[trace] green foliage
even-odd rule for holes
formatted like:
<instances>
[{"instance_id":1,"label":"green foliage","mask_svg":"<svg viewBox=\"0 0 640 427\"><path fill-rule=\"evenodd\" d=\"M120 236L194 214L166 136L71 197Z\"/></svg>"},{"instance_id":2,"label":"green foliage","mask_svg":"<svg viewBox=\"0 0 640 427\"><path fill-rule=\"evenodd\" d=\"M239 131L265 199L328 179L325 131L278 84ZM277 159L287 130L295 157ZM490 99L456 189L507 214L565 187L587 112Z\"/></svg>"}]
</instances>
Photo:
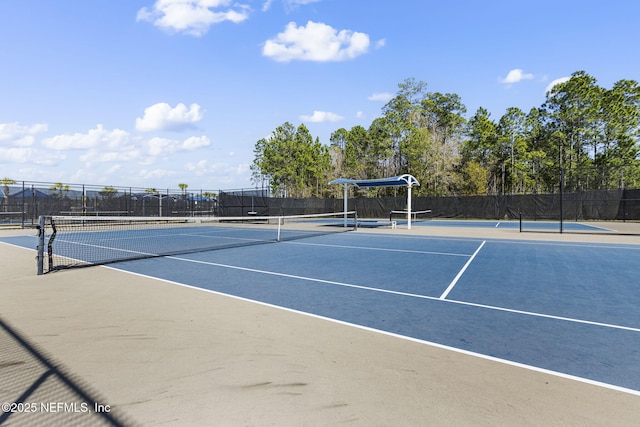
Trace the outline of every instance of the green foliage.
<instances>
[{"instance_id":1,"label":"green foliage","mask_svg":"<svg viewBox=\"0 0 640 427\"><path fill-rule=\"evenodd\" d=\"M0 183L3 187L3 192L4 198L8 198L9 194L9 185L15 184L17 182L11 178L5 177L1 179L0 178Z\"/></svg>"},{"instance_id":2,"label":"green foliage","mask_svg":"<svg viewBox=\"0 0 640 427\"><path fill-rule=\"evenodd\" d=\"M212 192L205 191L205 192L201 193L203 194L201 195L207 199L213 200L214 199L217 197L216 193Z\"/></svg>"},{"instance_id":3,"label":"green foliage","mask_svg":"<svg viewBox=\"0 0 640 427\"><path fill-rule=\"evenodd\" d=\"M3 177L5 178L0 179L0 183L3 187L3 199L4 211L6 212L8 211L8 207L9 191L10 191L9 186L16 183L17 182L12 179L7 177Z\"/></svg>"},{"instance_id":4,"label":"green foliage","mask_svg":"<svg viewBox=\"0 0 640 427\"><path fill-rule=\"evenodd\" d=\"M49 189L53 191L58 191L58 193L54 193L53 196L61 198L62 198L66 195L62 192L68 192L70 189L69 185L66 185L62 183L57 183L53 185L49 188Z\"/></svg>"},{"instance_id":5,"label":"green foliage","mask_svg":"<svg viewBox=\"0 0 640 427\"><path fill-rule=\"evenodd\" d=\"M372 121L368 129L361 126L337 129L331 136L329 148L312 138L307 128L302 125L296 129L289 122L277 128L270 137L257 142L252 168L254 181L268 180L273 190L294 196L340 194L339 189L326 189L326 182L337 177L368 179L410 173L422 184L416 190L417 195L540 193L558 191L559 170L565 168L568 190L640 187L640 86L634 80L619 80L610 90L598 86L596 79L583 71L576 71L567 82L556 85L547 93L545 103L527 112L511 107L496 122L485 108L480 107L471 118L465 120L466 108L458 94L427 92L427 83L410 78L398 84L398 92L382 109L382 115ZM371 195L392 194L397 189L379 188L366 191Z\"/></svg>"},{"instance_id":6,"label":"green foliage","mask_svg":"<svg viewBox=\"0 0 640 427\"><path fill-rule=\"evenodd\" d=\"M465 164L465 165L462 169L462 182L460 185L460 190L463 195L487 195L487 172L485 168L476 161L472 160Z\"/></svg>"},{"instance_id":7,"label":"green foliage","mask_svg":"<svg viewBox=\"0 0 640 427\"><path fill-rule=\"evenodd\" d=\"M118 190L113 187L109 186L105 186L99 193L104 199L111 199L117 194Z\"/></svg>"},{"instance_id":8,"label":"green foliage","mask_svg":"<svg viewBox=\"0 0 640 427\"><path fill-rule=\"evenodd\" d=\"M625 181L620 179L604 180L590 176L596 166L601 169L600 176L610 175L611 171L604 173L603 168L611 168L617 165L638 165L638 139L639 133L640 91L636 82L625 80L616 83L610 91L598 86L595 79L582 71L573 74L568 81L554 86L547 95L546 102L539 108L532 108L528 114L510 107L497 123L491 120L486 110L481 108L469 122L467 129L467 139L461 148L461 162L478 161L489 173L488 191L493 194L509 193L550 192L558 191L559 171L561 167L566 170L566 190L580 190L602 188L622 188Z\"/></svg>"},{"instance_id":9,"label":"green foliage","mask_svg":"<svg viewBox=\"0 0 640 427\"><path fill-rule=\"evenodd\" d=\"M305 125L300 125L297 129L287 122L276 129L270 137L259 140L256 144L254 150L255 158L251 168L253 175L254 182L258 182L267 178L273 191L294 197L304 197L321 196L325 191L329 181L331 166L331 158L329 148L319 143L319 139L313 139Z\"/></svg>"}]
</instances>

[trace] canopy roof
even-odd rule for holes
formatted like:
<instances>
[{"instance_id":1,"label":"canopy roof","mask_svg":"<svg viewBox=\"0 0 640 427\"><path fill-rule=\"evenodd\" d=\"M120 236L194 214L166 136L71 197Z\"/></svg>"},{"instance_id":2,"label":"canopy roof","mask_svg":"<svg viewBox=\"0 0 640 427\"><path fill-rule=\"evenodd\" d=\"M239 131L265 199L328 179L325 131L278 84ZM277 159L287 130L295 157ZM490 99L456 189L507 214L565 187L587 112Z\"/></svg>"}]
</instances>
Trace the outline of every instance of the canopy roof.
<instances>
[{"instance_id":1,"label":"canopy roof","mask_svg":"<svg viewBox=\"0 0 640 427\"><path fill-rule=\"evenodd\" d=\"M416 178L408 174L385 178L362 180L341 178L331 181L330 184L351 184L360 187L373 187L396 186L406 186L411 187L420 185Z\"/></svg>"}]
</instances>

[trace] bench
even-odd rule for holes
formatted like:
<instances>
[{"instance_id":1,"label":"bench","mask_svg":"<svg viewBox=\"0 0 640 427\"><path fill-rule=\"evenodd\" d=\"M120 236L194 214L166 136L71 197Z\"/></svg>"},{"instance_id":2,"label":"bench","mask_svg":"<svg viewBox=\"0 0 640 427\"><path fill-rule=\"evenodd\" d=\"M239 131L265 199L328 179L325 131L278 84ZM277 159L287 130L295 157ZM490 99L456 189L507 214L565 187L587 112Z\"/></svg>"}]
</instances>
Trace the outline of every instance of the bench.
<instances>
[{"instance_id":1,"label":"bench","mask_svg":"<svg viewBox=\"0 0 640 427\"><path fill-rule=\"evenodd\" d=\"M377 226L391 226L392 229L395 229L398 223L394 220L388 219L390 220L382 219L358 219L358 226L362 225L362 224L366 225Z\"/></svg>"},{"instance_id":2,"label":"bench","mask_svg":"<svg viewBox=\"0 0 640 427\"><path fill-rule=\"evenodd\" d=\"M433 212L430 210L421 210L417 211L412 211L411 213L413 221L417 219L417 215L422 215L427 214ZM389 215L389 219L391 222L393 215L403 215L406 217L408 211L404 210L392 210Z\"/></svg>"}]
</instances>

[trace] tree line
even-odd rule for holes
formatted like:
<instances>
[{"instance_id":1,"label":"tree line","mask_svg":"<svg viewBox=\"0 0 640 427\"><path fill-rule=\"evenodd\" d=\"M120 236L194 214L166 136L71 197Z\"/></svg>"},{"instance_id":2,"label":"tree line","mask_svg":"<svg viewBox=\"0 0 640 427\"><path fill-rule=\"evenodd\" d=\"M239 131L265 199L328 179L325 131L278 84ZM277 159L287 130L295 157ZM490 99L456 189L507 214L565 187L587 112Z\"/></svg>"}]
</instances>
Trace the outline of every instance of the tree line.
<instances>
[{"instance_id":1,"label":"tree line","mask_svg":"<svg viewBox=\"0 0 640 427\"><path fill-rule=\"evenodd\" d=\"M321 144L304 125L296 127L287 122L276 129L271 136L256 142L251 170L254 183L269 186L273 192L294 197L325 197L340 194L341 190L327 184L330 180L339 177L365 179L393 176L408 173L415 176L421 184L416 190L418 195L490 195L558 192L562 169L565 190L640 188L640 87L635 80L619 80L609 89L599 86L595 78L583 71L577 71L567 81L555 85L547 92L545 103L526 112L512 106L497 120L482 106L469 118L464 118L467 111L459 95L450 93L427 92L427 83L410 78L399 84L397 94L383 107L381 116L373 120L369 127L356 126L350 129L341 128L332 133L329 145ZM377 189L378 194L388 194L389 189Z\"/></svg>"}]
</instances>

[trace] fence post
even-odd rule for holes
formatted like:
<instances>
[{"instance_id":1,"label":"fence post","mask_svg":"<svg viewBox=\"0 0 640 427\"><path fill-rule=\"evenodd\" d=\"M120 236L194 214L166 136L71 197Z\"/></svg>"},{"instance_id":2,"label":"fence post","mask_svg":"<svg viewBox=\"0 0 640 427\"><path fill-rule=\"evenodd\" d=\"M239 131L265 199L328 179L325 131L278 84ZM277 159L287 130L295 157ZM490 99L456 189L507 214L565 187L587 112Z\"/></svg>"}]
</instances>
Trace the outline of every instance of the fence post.
<instances>
[{"instance_id":1,"label":"fence post","mask_svg":"<svg viewBox=\"0 0 640 427\"><path fill-rule=\"evenodd\" d=\"M560 229L560 233L563 233L563 222L564 216L563 212L564 202L564 195L565 175L564 168L561 167L560 170Z\"/></svg>"},{"instance_id":2,"label":"fence post","mask_svg":"<svg viewBox=\"0 0 640 427\"><path fill-rule=\"evenodd\" d=\"M21 195L22 201L22 207L21 209L22 213L21 224L21 228L25 228L26 215L25 208L25 181L22 181L22 197Z\"/></svg>"},{"instance_id":3,"label":"fence post","mask_svg":"<svg viewBox=\"0 0 640 427\"><path fill-rule=\"evenodd\" d=\"M37 274L41 276L44 272L44 256L45 234L45 216L39 216L38 235L37 258Z\"/></svg>"}]
</instances>

